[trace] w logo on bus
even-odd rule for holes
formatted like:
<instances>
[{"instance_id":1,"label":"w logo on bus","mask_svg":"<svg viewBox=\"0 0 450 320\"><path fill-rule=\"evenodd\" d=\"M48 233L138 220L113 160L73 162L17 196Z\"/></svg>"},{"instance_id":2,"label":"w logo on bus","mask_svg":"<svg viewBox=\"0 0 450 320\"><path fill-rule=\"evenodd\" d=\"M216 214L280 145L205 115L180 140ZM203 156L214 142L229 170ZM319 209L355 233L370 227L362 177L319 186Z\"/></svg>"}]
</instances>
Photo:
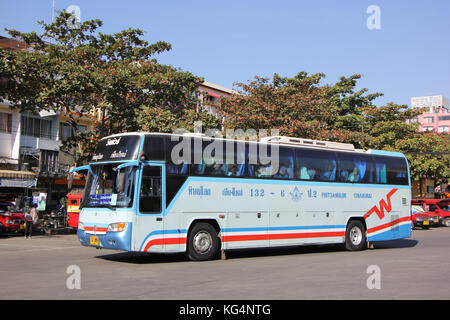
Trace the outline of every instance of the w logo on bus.
<instances>
[{"instance_id":1,"label":"w logo on bus","mask_svg":"<svg viewBox=\"0 0 450 320\"><path fill-rule=\"evenodd\" d=\"M377 212L376 213L380 219L383 219L385 215L385 210L384 212L385 209L387 214L388 213L392 210L391 199L392 195L399 189L393 189L387 194L386 198L386 202L383 198L379 202L379 207L376 206L376 205L371 208L364 216L366 220L373 212Z\"/></svg>"}]
</instances>

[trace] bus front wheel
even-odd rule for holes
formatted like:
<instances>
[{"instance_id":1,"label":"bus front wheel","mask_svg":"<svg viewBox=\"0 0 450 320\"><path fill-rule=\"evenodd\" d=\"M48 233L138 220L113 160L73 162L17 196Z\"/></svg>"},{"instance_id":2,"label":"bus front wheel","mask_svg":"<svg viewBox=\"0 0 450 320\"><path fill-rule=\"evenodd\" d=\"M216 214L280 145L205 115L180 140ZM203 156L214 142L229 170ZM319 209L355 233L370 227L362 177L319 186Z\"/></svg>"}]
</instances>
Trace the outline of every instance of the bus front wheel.
<instances>
[{"instance_id":1,"label":"bus front wheel","mask_svg":"<svg viewBox=\"0 0 450 320\"><path fill-rule=\"evenodd\" d=\"M348 224L346 231L346 235L345 246L347 250L352 251L359 251L365 248L366 242L366 231L364 226L362 222L358 220L351 220Z\"/></svg>"},{"instance_id":2,"label":"bus front wheel","mask_svg":"<svg viewBox=\"0 0 450 320\"><path fill-rule=\"evenodd\" d=\"M190 260L197 261L203 261L210 260L216 257L220 244L219 238L217 232L214 227L210 224L201 222L194 225L188 236L187 255Z\"/></svg>"}]
</instances>

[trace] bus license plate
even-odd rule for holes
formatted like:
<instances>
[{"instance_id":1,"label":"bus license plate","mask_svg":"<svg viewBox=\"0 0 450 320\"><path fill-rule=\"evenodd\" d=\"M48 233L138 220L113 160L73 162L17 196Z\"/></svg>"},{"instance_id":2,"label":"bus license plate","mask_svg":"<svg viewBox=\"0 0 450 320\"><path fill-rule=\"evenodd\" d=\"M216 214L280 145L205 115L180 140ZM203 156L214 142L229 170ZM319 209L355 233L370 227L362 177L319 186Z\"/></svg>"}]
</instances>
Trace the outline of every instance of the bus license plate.
<instances>
[{"instance_id":1,"label":"bus license plate","mask_svg":"<svg viewBox=\"0 0 450 320\"><path fill-rule=\"evenodd\" d=\"M423 225L429 225L429 221L425 221L424 220Z\"/></svg>"},{"instance_id":2,"label":"bus license plate","mask_svg":"<svg viewBox=\"0 0 450 320\"><path fill-rule=\"evenodd\" d=\"M91 236L90 239L90 245L95 246L99 246L99 238L96 236Z\"/></svg>"}]
</instances>

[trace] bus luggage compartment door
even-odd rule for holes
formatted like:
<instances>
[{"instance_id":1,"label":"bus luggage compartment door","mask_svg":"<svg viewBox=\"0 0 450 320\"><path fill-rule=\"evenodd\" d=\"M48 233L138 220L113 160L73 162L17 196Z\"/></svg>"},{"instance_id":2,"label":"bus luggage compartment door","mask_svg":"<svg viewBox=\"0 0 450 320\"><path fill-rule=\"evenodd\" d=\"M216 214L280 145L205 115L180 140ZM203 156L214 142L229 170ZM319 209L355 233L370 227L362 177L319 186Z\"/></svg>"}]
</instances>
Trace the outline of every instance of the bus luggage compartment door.
<instances>
[{"instance_id":1,"label":"bus luggage compartment door","mask_svg":"<svg viewBox=\"0 0 450 320\"><path fill-rule=\"evenodd\" d=\"M244 211L240 212L228 212L227 226L222 232L222 240L226 249L239 248L264 247L269 246L268 232L269 222L269 212L259 211Z\"/></svg>"}]
</instances>

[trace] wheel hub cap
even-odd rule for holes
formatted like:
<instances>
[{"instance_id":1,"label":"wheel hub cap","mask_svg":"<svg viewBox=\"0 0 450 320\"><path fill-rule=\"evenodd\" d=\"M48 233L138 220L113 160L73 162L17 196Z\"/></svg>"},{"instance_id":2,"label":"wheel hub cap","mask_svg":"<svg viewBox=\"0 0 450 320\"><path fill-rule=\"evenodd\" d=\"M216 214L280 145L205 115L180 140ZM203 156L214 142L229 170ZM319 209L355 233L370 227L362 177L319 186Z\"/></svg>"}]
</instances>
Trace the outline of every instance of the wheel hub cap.
<instances>
[{"instance_id":1,"label":"wheel hub cap","mask_svg":"<svg viewBox=\"0 0 450 320\"><path fill-rule=\"evenodd\" d=\"M353 245L358 245L361 243L362 239L362 232L359 228L355 227L353 227L350 231L350 241L351 241Z\"/></svg>"},{"instance_id":2,"label":"wheel hub cap","mask_svg":"<svg viewBox=\"0 0 450 320\"><path fill-rule=\"evenodd\" d=\"M204 254L208 252L211 248L212 243L212 239L210 234L206 232L200 232L195 235L195 236L193 240L193 246L195 251L200 254Z\"/></svg>"}]
</instances>

